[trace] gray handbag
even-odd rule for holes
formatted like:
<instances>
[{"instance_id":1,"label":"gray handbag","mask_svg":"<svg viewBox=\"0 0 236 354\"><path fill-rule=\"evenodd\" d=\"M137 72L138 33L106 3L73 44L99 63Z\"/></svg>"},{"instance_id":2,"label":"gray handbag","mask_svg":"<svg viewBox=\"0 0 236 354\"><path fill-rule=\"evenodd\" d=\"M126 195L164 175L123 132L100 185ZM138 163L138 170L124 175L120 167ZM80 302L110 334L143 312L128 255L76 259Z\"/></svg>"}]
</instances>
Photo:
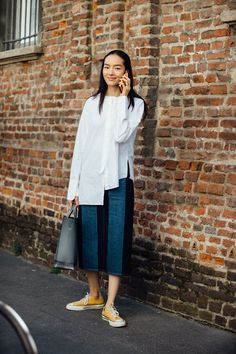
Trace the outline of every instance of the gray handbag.
<instances>
[{"instance_id":1,"label":"gray handbag","mask_svg":"<svg viewBox=\"0 0 236 354\"><path fill-rule=\"evenodd\" d=\"M73 270L78 264L78 253L79 255L78 247L79 225L79 215L78 208L73 204L72 208L69 211L67 215L63 217L62 225L61 230L60 237L58 242L57 247L55 258L55 262L54 267L57 268L68 269Z\"/></svg>"}]
</instances>

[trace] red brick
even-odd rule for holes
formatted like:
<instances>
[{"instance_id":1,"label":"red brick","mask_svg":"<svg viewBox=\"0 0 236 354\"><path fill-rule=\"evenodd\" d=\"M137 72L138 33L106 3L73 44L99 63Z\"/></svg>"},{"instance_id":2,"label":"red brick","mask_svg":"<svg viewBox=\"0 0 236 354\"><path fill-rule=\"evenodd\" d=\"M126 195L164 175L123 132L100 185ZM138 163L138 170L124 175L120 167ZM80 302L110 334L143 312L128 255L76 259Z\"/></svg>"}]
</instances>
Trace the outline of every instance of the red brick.
<instances>
[{"instance_id":1,"label":"red brick","mask_svg":"<svg viewBox=\"0 0 236 354\"><path fill-rule=\"evenodd\" d=\"M157 136L162 137L170 137L171 135L171 129L169 129L159 128L157 132Z\"/></svg>"},{"instance_id":2,"label":"red brick","mask_svg":"<svg viewBox=\"0 0 236 354\"><path fill-rule=\"evenodd\" d=\"M205 98L197 98L196 101L197 105L206 106L219 106L223 103L223 99L221 98L212 98L209 97Z\"/></svg>"},{"instance_id":3,"label":"red brick","mask_svg":"<svg viewBox=\"0 0 236 354\"><path fill-rule=\"evenodd\" d=\"M236 173L231 173L228 175L227 182L228 183L235 185L236 185Z\"/></svg>"},{"instance_id":4,"label":"red brick","mask_svg":"<svg viewBox=\"0 0 236 354\"><path fill-rule=\"evenodd\" d=\"M209 93L209 87L207 86L203 87L195 86L197 87L192 87L188 89L185 91L186 95L205 95Z\"/></svg>"},{"instance_id":5,"label":"red brick","mask_svg":"<svg viewBox=\"0 0 236 354\"><path fill-rule=\"evenodd\" d=\"M226 140L231 140L235 141L236 137L236 133L232 132L220 132L219 135L220 138Z\"/></svg>"},{"instance_id":6,"label":"red brick","mask_svg":"<svg viewBox=\"0 0 236 354\"><path fill-rule=\"evenodd\" d=\"M227 86L225 85L211 85L210 88L210 94L217 94L215 95L227 94Z\"/></svg>"},{"instance_id":7,"label":"red brick","mask_svg":"<svg viewBox=\"0 0 236 354\"><path fill-rule=\"evenodd\" d=\"M210 243L220 244L221 243L221 239L217 237L210 237L209 240Z\"/></svg>"},{"instance_id":8,"label":"red brick","mask_svg":"<svg viewBox=\"0 0 236 354\"><path fill-rule=\"evenodd\" d=\"M202 207L198 207L200 208L196 208L194 212L195 214L201 216L199 215L204 215L206 211L206 209Z\"/></svg>"},{"instance_id":9,"label":"red brick","mask_svg":"<svg viewBox=\"0 0 236 354\"><path fill-rule=\"evenodd\" d=\"M232 246L235 246L235 241L233 240L224 239L223 241L223 245L228 248Z\"/></svg>"},{"instance_id":10,"label":"red brick","mask_svg":"<svg viewBox=\"0 0 236 354\"><path fill-rule=\"evenodd\" d=\"M198 183L195 185L194 192L199 193L207 193L207 189L208 185L205 183Z\"/></svg>"},{"instance_id":11,"label":"red brick","mask_svg":"<svg viewBox=\"0 0 236 354\"><path fill-rule=\"evenodd\" d=\"M211 49L214 50L218 50L223 48L224 46L224 42L222 41L214 41L214 39L211 43Z\"/></svg>"},{"instance_id":12,"label":"red brick","mask_svg":"<svg viewBox=\"0 0 236 354\"><path fill-rule=\"evenodd\" d=\"M217 76L214 74L208 74L206 77L206 82L211 83L212 82L216 82L217 80Z\"/></svg>"},{"instance_id":13,"label":"red brick","mask_svg":"<svg viewBox=\"0 0 236 354\"><path fill-rule=\"evenodd\" d=\"M229 30L228 28L226 29L209 30L207 31L202 33L201 36L202 39L207 39L221 37L228 36L229 34Z\"/></svg>"},{"instance_id":14,"label":"red brick","mask_svg":"<svg viewBox=\"0 0 236 354\"><path fill-rule=\"evenodd\" d=\"M199 260L205 262L210 263L212 260L213 259L211 255L209 254L204 253L200 253L199 256Z\"/></svg>"},{"instance_id":15,"label":"red brick","mask_svg":"<svg viewBox=\"0 0 236 354\"><path fill-rule=\"evenodd\" d=\"M183 48L182 46L173 46L171 49L171 54L182 54Z\"/></svg>"},{"instance_id":16,"label":"red brick","mask_svg":"<svg viewBox=\"0 0 236 354\"><path fill-rule=\"evenodd\" d=\"M172 35L171 37L171 35L167 36L167 35L165 36L160 39L160 43L162 44L169 43L177 43L178 41L178 37Z\"/></svg>"},{"instance_id":17,"label":"red brick","mask_svg":"<svg viewBox=\"0 0 236 354\"><path fill-rule=\"evenodd\" d=\"M177 21L177 17L175 16L163 16L162 18L162 22L165 23L173 23L171 22L176 23Z\"/></svg>"},{"instance_id":18,"label":"red brick","mask_svg":"<svg viewBox=\"0 0 236 354\"><path fill-rule=\"evenodd\" d=\"M196 239L200 242L205 242L205 235L204 234L200 234L196 236Z\"/></svg>"},{"instance_id":19,"label":"red brick","mask_svg":"<svg viewBox=\"0 0 236 354\"><path fill-rule=\"evenodd\" d=\"M202 162L194 161L192 162L191 163L191 170L194 171L200 171L202 168L203 163Z\"/></svg>"},{"instance_id":20,"label":"red brick","mask_svg":"<svg viewBox=\"0 0 236 354\"><path fill-rule=\"evenodd\" d=\"M199 172L186 172L186 173L185 175L187 180L193 182L197 182L199 174Z\"/></svg>"},{"instance_id":21,"label":"red brick","mask_svg":"<svg viewBox=\"0 0 236 354\"><path fill-rule=\"evenodd\" d=\"M215 184L209 184L208 188L208 192L209 194L218 195L223 195L224 193L224 186Z\"/></svg>"},{"instance_id":22,"label":"red brick","mask_svg":"<svg viewBox=\"0 0 236 354\"><path fill-rule=\"evenodd\" d=\"M212 246L208 246L206 249L206 252L210 254L216 254L217 252L217 248Z\"/></svg>"},{"instance_id":23,"label":"red brick","mask_svg":"<svg viewBox=\"0 0 236 354\"><path fill-rule=\"evenodd\" d=\"M184 172L182 171L176 171L175 174L175 178L176 180L180 180L184 179Z\"/></svg>"},{"instance_id":24,"label":"red brick","mask_svg":"<svg viewBox=\"0 0 236 354\"><path fill-rule=\"evenodd\" d=\"M171 160L167 160L165 166L167 170L175 170L178 164L178 161Z\"/></svg>"},{"instance_id":25,"label":"red brick","mask_svg":"<svg viewBox=\"0 0 236 354\"><path fill-rule=\"evenodd\" d=\"M222 62L215 62L213 63L209 63L208 66L208 70L218 70L222 71L226 69L226 64Z\"/></svg>"},{"instance_id":26,"label":"red brick","mask_svg":"<svg viewBox=\"0 0 236 354\"><path fill-rule=\"evenodd\" d=\"M223 213L223 217L231 219L236 219L236 211L229 210L225 210Z\"/></svg>"},{"instance_id":27,"label":"red brick","mask_svg":"<svg viewBox=\"0 0 236 354\"><path fill-rule=\"evenodd\" d=\"M219 266L225 266L225 259L220 257L214 257L214 263Z\"/></svg>"},{"instance_id":28,"label":"red brick","mask_svg":"<svg viewBox=\"0 0 236 354\"><path fill-rule=\"evenodd\" d=\"M190 52L194 52L194 45L192 44L190 45L186 45L184 48L184 52L188 52L186 53Z\"/></svg>"},{"instance_id":29,"label":"red brick","mask_svg":"<svg viewBox=\"0 0 236 354\"><path fill-rule=\"evenodd\" d=\"M225 181L225 174L214 173L212 174L211 175L211 179L210 177L211 182L216 183L224 183Z\"/></svg>"},{"instance_id":30,"label":"red brick","mask_svg":"<svg viewBox=\"0 0 236 354\"><path fill-rule=\"evenodd\" d=\"M188 161L180 160L179 163L179 168L182 170L188 170L190 166L190 162Z\"/></svg>"},{"instance_id":31,"label":"red brick","mask_svg":"<svg viewBox=\"0 0 236 354\"><path fill-rule=\"evenodd\" d=\"M169 115L172 117L180 117L182 112L182 109L178 107L172 107L174 108L170 108L169 111Z\"/></svg>"},{"instance_id":32,"label":"red brick","mask_svg":"<svg viewBox=\"0 0 236 354\"><path fill-rule=\"evenodd\" d=\"M177 62L181 64L182 63L189 63L190 61L190 56L186 55L184 56L178 56L177 60L179 61Z\"/></svg>"},{"instance_id":33,"label":"red brick","mask_svg":"<svg viewBox=\"0 0 236 354\"><path fill-rule=\"evenodd\" d=\"M194 75L193 78L193 82L198 83L203 83L205 80L204 76L200 74L196 75Z\"/></svg>"},{"instance_id":34,"label":"red brick","mask_svg":"<svg viewBox=\"0 0 236 354\"><path fill-rule=\"evenodd\" d=\"M230 97L228 98L226 103L228 103L226 104L231 106L232 105L236 105L236 97Z\"/></svg>"},{"instance_id":35,"label":"red brick","mask_svg":"<svg viewBox=\"0 0 236 354\"><path fill-rule=\"evenodd\" d=\"M195 45L196 51L196 52L203 51L208 51L210 48L210 44L208 43L199 43Z\"/></svg>"},{"instance_id":36,"label":"red brick","mask_svg":"<svg viewBox=\"0 0 236 354\"><path fill-rule=\"evenodd\" d=\"M191 14L189 13L182 13L180 17L180 20L183 21L191 21Z\"/></svg>"},{"instance_id":37,"label":"red brick","mask_svg":"<svg viewBox=\"0 0 236 354\"><path fill-rule=\"evenodd\" d=\"M236 120L234 119L229 119L221 121L220 125L225 128L236 128Z\"/></svg>"},{"instance_id":38,"label":"red brick","mask_svg":"<svg viewBox=\"0 0 236 354\"><path fill-rule=\"evenodd\" d=\"M214 223L214 227L218 227L217 228L221 227L225 227L226 226L226 222L221 220L217 220L217 218Z\"/></svg>"},{"instance_id":39,"label":"red brick","mask_svg":"<svg viewBox=\"0 0 236 354\"><path fill-rule=\"evenodd\" d=\"M221 214L221 210L219 209L209 208L208 211L208 215L214 217L214 218L218 218Z\"/></svg>"},{"instance_id":40,"label":"red brick","mask_svg":"<svg viewBox=\"0 0 236 354\"><path fill-rule=\"evenodd\" d=\"M185 71L186 69L186 73L189 74L196 73L197 72L196 65L197 64L189 64L191 65L187 65Z\"/></svg>"},{"instance_id":41,"label":"red brick","mask_svg":"<svg viewBox=\"0 0 236 354\"><path fill-rule=\"evenodd\" d=\"M162 29L162 33L167 34L169 34L173 32L173 27L171 26L167 27L163 27Z\"/></svg>"},{"instance_id":42,"label":"red brick","mask_svg":"<svg viewBox=\"0 0 236 354\"><path fill-rule=\"evenodd\" d=\"M226 56L227 58L228 53L225 51L219 51L221 52L212 53L208 53L207 55L207 59L209 60L224 59Z\"/></svg>"}]
</instances>

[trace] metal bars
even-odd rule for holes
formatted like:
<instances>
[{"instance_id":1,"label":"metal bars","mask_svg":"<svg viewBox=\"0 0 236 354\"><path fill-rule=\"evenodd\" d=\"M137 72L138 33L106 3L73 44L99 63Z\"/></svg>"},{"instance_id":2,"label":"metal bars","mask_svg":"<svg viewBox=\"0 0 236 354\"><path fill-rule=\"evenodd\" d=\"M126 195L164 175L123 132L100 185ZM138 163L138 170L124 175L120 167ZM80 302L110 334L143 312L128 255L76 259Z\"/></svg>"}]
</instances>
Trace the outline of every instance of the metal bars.
<instances>
[{"instance_id":1,"label":"metal bars","mask_svg":"<svg viewBox=\"0 0 236 354\"><path fill-rule=\"evenodd\" d=\"M5 0L5 14L6 18L5 25L5 37L2 42L3 44L3 50L7 50L24 47L36 44L39 36L39 28L40 4L40 0Z\"/></svg>"}]
</instances>

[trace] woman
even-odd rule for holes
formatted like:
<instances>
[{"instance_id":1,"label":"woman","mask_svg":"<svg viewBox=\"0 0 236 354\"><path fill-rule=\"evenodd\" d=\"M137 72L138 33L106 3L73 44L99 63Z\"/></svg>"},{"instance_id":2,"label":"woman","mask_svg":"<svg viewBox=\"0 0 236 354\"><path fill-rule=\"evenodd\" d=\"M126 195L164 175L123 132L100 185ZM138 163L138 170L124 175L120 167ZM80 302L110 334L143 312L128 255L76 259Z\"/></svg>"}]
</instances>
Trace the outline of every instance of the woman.
<instances>
[{"instance_id":1,"label":"woman","mask_svg":"<svg viewBox=\"0 0 236 354\"><path fill-rule=\"evenodd\" d=\"M112 327L122 327L126 325L126 321L119 316L114 304L120 282L121 276L130 274L134 198L133 187L133 149L137 126L146 113L146 105L144 101L133 89L133 77L130 59L125 52L118 50L113 50L104 57L102 64L99 88L97 92L87 100L84 106L76 138L72 162L68 192L67 198L71 207L73 202L79 207L81 226L81 237L79 251L79 267L85 270L88 280L89 292L83 299L71 303L66 306L67 309L77 311L89 309L98 309L103 308L102 319L107 320ZM99 278L99 271L105 271L109 274L108 297L105 303L100 291Z\"/></svg>"}]
</instances>

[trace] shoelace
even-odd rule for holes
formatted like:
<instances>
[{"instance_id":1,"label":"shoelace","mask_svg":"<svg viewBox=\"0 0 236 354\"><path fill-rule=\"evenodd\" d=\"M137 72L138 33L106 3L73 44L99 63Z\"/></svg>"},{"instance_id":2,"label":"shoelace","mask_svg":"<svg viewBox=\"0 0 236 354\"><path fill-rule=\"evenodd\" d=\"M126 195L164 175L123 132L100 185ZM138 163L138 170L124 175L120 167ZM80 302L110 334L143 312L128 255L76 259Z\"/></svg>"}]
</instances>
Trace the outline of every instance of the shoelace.
<instances>
[{"instance_id":1,"label":"shoelace","mask_svg":"<svg viewBox=\"0 0 236 354\"><path fill-rule=\"evenodd\" d=\"M84 305L87 305L89 300L89 294L88 292L84 298L83 297L84 303Z\"/></svg>"},{"instance_id":2,"label":"shoelace","mask_svg":"<svg viewBox=\"0 0 236 354\"><path fill-rule=\"evenodd\" d=\"M111 304L109 308L110 309L112 314L116 316L119 316L119 313L114 305L115 304Z\"/></svg>"}]
</instances>

